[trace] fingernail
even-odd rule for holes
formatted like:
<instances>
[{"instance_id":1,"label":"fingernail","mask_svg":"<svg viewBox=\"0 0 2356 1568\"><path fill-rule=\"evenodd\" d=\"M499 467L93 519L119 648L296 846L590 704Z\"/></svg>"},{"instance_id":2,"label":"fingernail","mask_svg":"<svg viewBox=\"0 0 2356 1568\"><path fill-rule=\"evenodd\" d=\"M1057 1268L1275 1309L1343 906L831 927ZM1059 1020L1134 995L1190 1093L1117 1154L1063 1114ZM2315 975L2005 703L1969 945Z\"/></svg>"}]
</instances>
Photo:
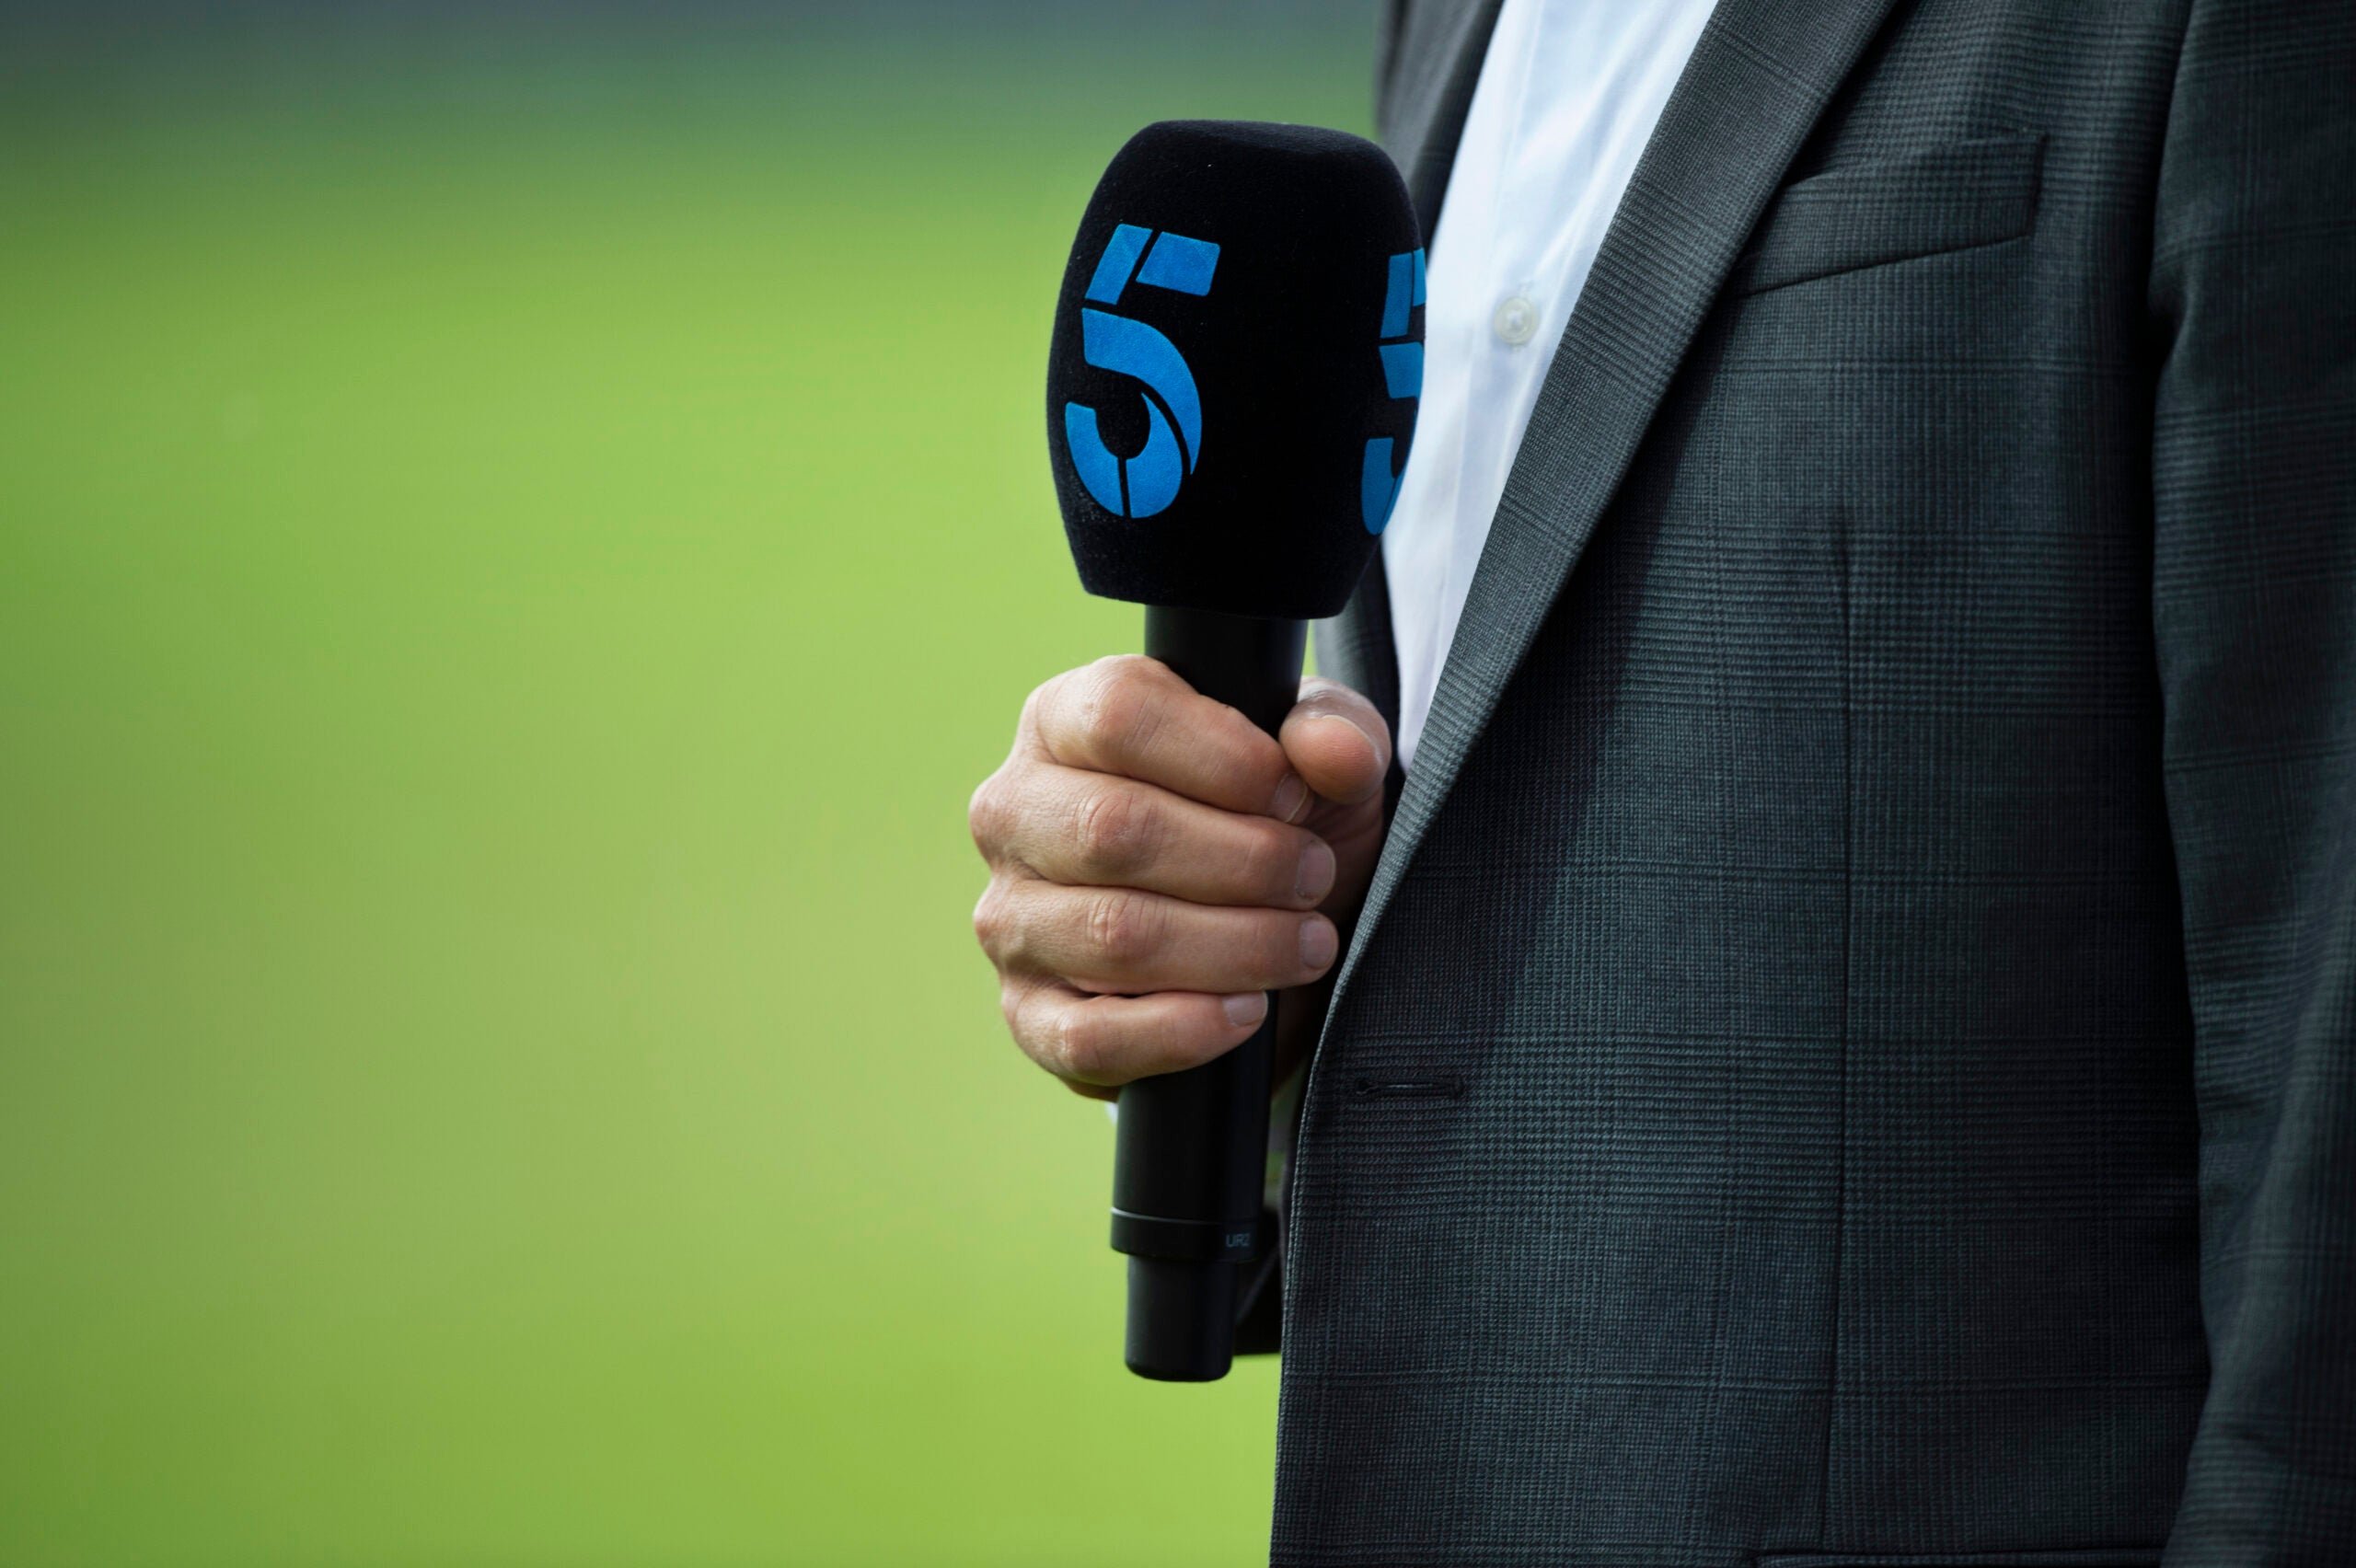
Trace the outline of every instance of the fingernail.
<instances>
[{"instance_id":1,"label":"fingernail","mask_svg":"<svg viewBox=\"0 0 2356 1568\"><path fill-rule=\"evenodd\" d=\"M1222 1008L1230 1024L1240 1027L1257 1024L1265 1018L1266 1010L1266 997L1264 992L1227 995L1222 1000Z\"/></svg>"},{"instance_id":2,"label":"fingernail","mask_svg":"<svg viewBox=\"0 0 2356 1568\"><path fill-rule=\"evenodd\" d=\"M1270 814L1281 821L1289 823L1294 821L1307 802L1310 790L1299 775L1288 773L1278 786L1270 807Z\"/></svg>"},{"instance_id":3,"label":"fingernail","mask_svg":"<svg viewBox=\"0 0 2356 1568\"><path fill-rule=\"evenodd\" d=\"M1302 923L1299 937L1299 947L1302 963L1308 968L1322 971L1334 961L1337 947L1337 931L1331 922L1321 917L1313 917Z\"/></svg>"},{"instance_id":4,"label":"fingernail","mask_svg":"<svg viewBox=\"0 0 2356 1568\"><path fill-rule=\"evenodd\" d=\"M1336 874L1336 860L1333 850L1321 840L1312 842L1303 852L1298 868L1296 890L1296 897L1312 905L1322 898L1332 887Z\"/></svg>"}]
</instances>

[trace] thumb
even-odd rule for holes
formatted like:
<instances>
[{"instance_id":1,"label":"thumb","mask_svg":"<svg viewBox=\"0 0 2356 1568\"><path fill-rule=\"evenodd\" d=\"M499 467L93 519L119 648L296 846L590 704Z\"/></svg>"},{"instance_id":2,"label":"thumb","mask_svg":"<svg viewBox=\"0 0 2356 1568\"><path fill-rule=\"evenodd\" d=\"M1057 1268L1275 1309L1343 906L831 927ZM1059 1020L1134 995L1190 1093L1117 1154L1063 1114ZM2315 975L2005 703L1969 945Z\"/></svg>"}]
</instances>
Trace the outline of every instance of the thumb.
<instances>
[{"instance_id":1,"label":"thumb","mask_svg":"<svg viewBox=\"0 0 2356 1568\"><path fill-rule=\"evenodd\" d=\"M1299 700L1283 723L1278 738L1290 764L1316 796L1339 804L1355 804L1379 798L1392 755L1391 732L1370 700L1339 683L1313 677L1303 681Z\"/></svg>"}]
</instances>

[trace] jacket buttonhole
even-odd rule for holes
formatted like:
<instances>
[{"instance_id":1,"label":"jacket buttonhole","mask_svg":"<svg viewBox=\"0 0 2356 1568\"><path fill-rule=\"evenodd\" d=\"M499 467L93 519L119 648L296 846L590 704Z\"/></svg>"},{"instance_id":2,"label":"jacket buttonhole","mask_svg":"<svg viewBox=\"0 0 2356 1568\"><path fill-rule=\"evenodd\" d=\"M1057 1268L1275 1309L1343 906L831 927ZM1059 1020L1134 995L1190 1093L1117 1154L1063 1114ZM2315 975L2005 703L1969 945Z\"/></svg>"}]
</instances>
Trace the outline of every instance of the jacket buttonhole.
<instances>
[{"instance_id":1,"label":"jacket buttonhole","mask_svg":"<svg viewBox=\"0 0 2356 1568\"><path fill-rule=\"evenodd\" d=\"M1351 1097L1361 1099L1388 1098L1458 1098L1465 1092L1466 1082L1462 1074L1451 1072L1412 1076L1361 1074L1352 1078L1350 1088Z\"/></svg>"}]
</instances>

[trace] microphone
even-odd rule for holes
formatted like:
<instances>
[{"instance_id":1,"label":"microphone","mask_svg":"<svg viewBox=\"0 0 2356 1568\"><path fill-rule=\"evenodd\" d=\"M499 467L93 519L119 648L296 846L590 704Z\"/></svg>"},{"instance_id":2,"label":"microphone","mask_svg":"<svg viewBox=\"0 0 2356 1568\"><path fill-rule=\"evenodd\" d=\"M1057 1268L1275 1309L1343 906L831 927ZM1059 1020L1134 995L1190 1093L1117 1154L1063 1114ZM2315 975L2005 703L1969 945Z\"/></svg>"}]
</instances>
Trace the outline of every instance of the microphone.
<instances>
[{"instance_id":1,"label":"microphone","mask_svg":"<svg viewBox=\"0 0 2356 1568\"><path fill-rule=\"evenodd\" d=\"M1161 121L1137 133L1111 161L1082 216L1057 306L1047 375L1048 444L1066 534L1082 584L1091 594L1145 605L1145 652L1274 735L1297 698L1309 619L1337 614L1356 586L1395 500L1421 389L1425 273L1418 223L1395 166L1374 144L1333 130L1239 121ZM1126 1364L1147 1378L1197 1382L1224 1377L1232 1360L1239 1274L1273 1241L1261 1219L1276 1008L1273 995L1266 1019L1247 1043L1201 1067L1128 1083L1119 1099L1111 1244L1129 1257Z\"/></svg>"}]
</instances>

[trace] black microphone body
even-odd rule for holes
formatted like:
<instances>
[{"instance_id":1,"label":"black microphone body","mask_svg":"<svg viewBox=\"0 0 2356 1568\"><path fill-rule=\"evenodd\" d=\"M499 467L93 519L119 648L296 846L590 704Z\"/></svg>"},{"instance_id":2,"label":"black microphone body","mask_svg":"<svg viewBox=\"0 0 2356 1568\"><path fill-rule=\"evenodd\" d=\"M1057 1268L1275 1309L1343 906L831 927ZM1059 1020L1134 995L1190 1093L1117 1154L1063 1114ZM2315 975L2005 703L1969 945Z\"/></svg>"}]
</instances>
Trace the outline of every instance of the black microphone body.
<instances>
[{"instance_id":1,"label":"black microphone body","mask_svg":"<svg viewBox=\"0 0 2356 1568\"><path fill-rule=\"evenodd\" d=\"M1046 382L1049 446L1068 544L1088 591L1147 605L1145 649L1203 694L1234 707L1273 736L1297 698L1309 619L1337 614L1357 582L1395 499L1421 390L1424 259L1415 213L1389 156L1363 139L1311 127L1174 121L1140 131L1112 161L1083 216L1058 300ZM1220 1378L1231 1363L1239 1270L1270 1242L1261 1224L1276 1008L1245 1043L1199 1068L1129 1083L1120 1093L1112 1242L1130 1259L1126 1360L1140 1376L1184 1382Z\"/></svg>"},{"instance_id":2,"label":"black microphone body","mask_svg":"<svg viewBox=\"0 0 2356 1568\"><path fill-rule=\"evenodd\" d=\"M1265 1020L1244 1044L1196 1068L1133 1081L1120 1090L1114 1184L1113 1246L1130 1255L1125 1361L1139 1376L1178 1382L1223 1377L1231 1365L1238 1273L1259 1250L1277 997L1271 993ZM1235 708L1273 737L1296 699L1305 651L1307 622L1165 607L1147 608L1144 649L1202 694Z\"/></svg>"}]
</instances>

